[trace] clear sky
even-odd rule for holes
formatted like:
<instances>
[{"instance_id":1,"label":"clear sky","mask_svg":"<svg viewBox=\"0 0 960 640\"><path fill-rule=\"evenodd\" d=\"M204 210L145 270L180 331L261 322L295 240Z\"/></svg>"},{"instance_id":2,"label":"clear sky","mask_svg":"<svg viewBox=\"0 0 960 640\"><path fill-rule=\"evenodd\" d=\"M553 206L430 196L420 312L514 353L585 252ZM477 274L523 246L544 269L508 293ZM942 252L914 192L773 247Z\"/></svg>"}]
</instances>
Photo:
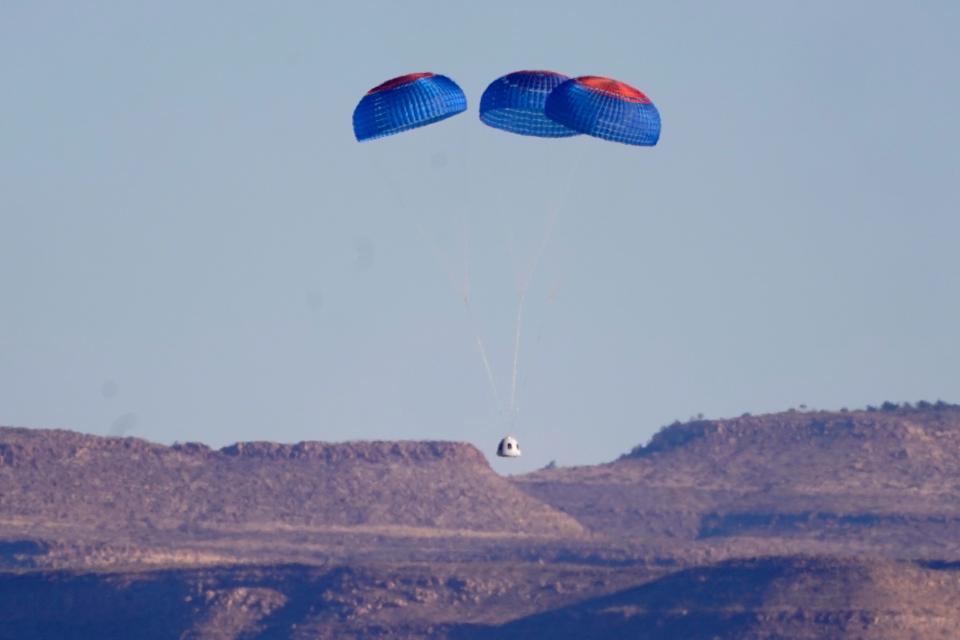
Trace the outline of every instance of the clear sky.
<instances>
[{"instance_id":1,"label":"clear sky","mask_svg":"<svg viewBox=\"0 0 960 640\"><path fill-rule=\"evenodd\" d=\"M836 408L905 400L960 400L960 125L957 118L960 5L954 2L497 2L80 3L9 0L0 8L0 424L134 435L165 443L194 440L217 446L239 440L453 439L473 442L489 455L509 428L525 448L522 460L493 463L502 472L609 460L649 438L660 425L699 413L720 417L798 407ZM639 149L588 138L540 140L508 135L480 124L475 109L485 84L512 70L533 68L615 77L647 92L663 115L659 146ZM414 70L444 73L461 83L471 104L467 114L375 143L354 142L351 112L367 88ZM478 356L475 332L485 341L502 406L509 404L519 279L532 271L524 311L514 425L505 425ZM462 300L466 280L474 317L471 323Z\"/></svg>"}]
</instances>

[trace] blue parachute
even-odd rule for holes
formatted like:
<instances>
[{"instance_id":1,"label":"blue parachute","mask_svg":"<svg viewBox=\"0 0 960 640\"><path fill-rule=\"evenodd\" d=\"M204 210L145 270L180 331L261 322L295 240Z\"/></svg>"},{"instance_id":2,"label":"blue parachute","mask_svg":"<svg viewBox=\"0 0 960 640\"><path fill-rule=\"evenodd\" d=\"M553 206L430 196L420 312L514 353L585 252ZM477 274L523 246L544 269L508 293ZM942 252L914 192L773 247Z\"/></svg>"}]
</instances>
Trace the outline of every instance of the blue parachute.
<instances>
[{"instance_id":1,"label":"blue parachute","mask_svg":"<svg viewBox=\"0 0 960 640\"><path fill-rule=\"evenodd\" d=\"M583 76L566 81L555 88L546 99L545 113L551 120L582 133L604 139L633 145L652 146L658 142L661 126L660 114L648 97L636 88L613 79L595 76Z\"/></svg>"},{"instance_id":2,"label":"blue parachute","mask_svg":"<svg viewBox=\"0 0 960 640\"><path fill-rule=\"evenodd\" d=\"M353 113L353 127L357 141L364 141L387 136L443 120L466 110L467 104L465 94L455 82L446 76L429 73L411 73L387 81L370 90L360 101Z\"/></svg>"},{"instance_id":3,"label":"blue parachute","mask_svg":"<svg viewBox=\"0 0 960 640\"><path fill-rule=\"evenodd\" d=\"M486 88L480 100L479 117L487 125L517 134L542 137L561 137L577 135L579 132L548 118L543 111L547 97L557 86L568 80L568 76L550 71L517 71L496 79Z\"/></svg>"}]
</instances>

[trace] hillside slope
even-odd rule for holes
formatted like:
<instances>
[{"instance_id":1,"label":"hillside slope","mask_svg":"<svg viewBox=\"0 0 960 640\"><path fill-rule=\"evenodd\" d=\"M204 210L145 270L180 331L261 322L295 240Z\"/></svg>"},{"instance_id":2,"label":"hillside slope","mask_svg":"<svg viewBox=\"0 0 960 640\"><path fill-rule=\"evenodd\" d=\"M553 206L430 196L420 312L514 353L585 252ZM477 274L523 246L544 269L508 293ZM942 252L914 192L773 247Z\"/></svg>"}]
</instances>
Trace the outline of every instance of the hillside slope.
<instances>
[{"instance_id":1,"label":"hillside slope","mask_svg":"<svg viewBox=\"0 0 960 640\"><path fill-rule=\"evenodd\" d=\"M882 411L830 412L791 412L726 420L700 420L666 427L647 444L613 462L597 466L543 470L514 478L517 487L573 516L592 530L615 538L688 540L742 536L785 536L848 541L906 556L920 544L932 553L960 551L960 429L960 406L939 405L920 408L899 408Z\"/></svg>"},{"instance_id":2,"label":"hillside slope","mask_svg":"<svg viewBox=\"0 0 960 640\"><path fill-rule=\"evenodd\" d=\"M554 638L631 638L655 640L768 640L786 638L796 640L869 639L874 640L943 639L960 637L960 583L955 572L934 571L910 564L878 560L793 557L773 557L749 560L737 560L681 571L625 591L527 617L498 627L465 627L453 636L464 639L549 637Z\"/></svg>"},{"instance_id":3,"label":"hillside slope","mask_svg":"<svg viewBox=\"0 0 960 640\"><path fill-rule=\"evenodd\" d=\"M165 446L133 438L105 438L64 431L0 428L0 531L63 530L65 537L86 532L104 539L115 533L130 536L154 536L163 531L203 537L214 532L329 531L344 530L409 535L433 532L464 534L547 536L577 536L582 530L576 521L529 496L492 471L483 455L469 444L442 442L361 442L341 444L306 442L293 445L269 443L239 443L216 451L196 444Z\"/></svg>"}]
</instances>

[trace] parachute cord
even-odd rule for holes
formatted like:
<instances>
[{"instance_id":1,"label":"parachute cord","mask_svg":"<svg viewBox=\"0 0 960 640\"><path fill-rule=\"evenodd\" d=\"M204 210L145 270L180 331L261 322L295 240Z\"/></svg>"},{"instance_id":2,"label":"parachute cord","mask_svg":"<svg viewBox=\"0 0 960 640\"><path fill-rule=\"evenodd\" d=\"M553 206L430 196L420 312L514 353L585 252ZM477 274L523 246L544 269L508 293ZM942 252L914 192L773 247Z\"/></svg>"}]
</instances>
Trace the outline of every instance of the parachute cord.
<instances>
[{"instance_id":1,"label":"parachute cord","mask_svg":"<svg viewBox=\"0 0 960 640\"><path fill-rule=\"evenodd\" d=\"M516 405L516 398L521 336L522 332L522 317L525 298L525 292L519 295L514 341L514 348L512 372L510 401L508 418L511 429L513 427L518 409Z\"/></svg>"},{"instance_id":2,"label":"parachute cord","mask_svg":"<svg viewBox=\"0 0 960 640\"><path fill-rule=\"evenodd\" d=\"M473 313L470 298L469 226L467 209L462 208L462 225L463 273L462 297L466 314L479 351L484 369L498 413L502 422L507 423L507 417L504 412L504 405L499 393L492 367L490 362L485 344L482 338L478 323Z\"/></svg>"},{"instance_id":3,"label":"parachute cord","mask_svg":"<svg viewBox=\"0 0 960 640\"><path fill-rule=\"evenodd\" d=\"M514 345L509 412L511 430L519 410L517 405L518 385L520 378L520 354L523 324L523 310L526 296L536 271L545 253L562 209L573 186L573 176L582 162L582 154L578 154L575 162L568 166L566 178L563 183L560 198L556 205L548 207L550 212L541 242L526 274L521 273L517 274L518 286L518 301L514 340ZM511 232L510 237L510 255L516 271L516 260L513 248L513 237ZM538 331L537 342L539 342L543 321ZM521 381L526 382L528 376L524 375Z\"/></svg>"},{"instance_id":4,"label":"parachute cord","mask_svg":"<svg viewBox=\"0 0 960 640\"><path fill-rule=\"evenodd\" d=\"M465 309L473 331L490 387L492 394L502 421L507 422L507 418L504 414L503 404L498 389L483 340L480 334L469 303L469 299L465 296L464 301Z\"/></svg>"},{"instance_id":5,"label":"parachute cord","mask_svg":"<svg viewBox=\"0 0 960 640\"><path fill-rule=\"evenodd\" d=\"M460 201L460 210L462 241L463 261L464 289L469 292L470 284L469 239L469 222L471 211L470 207L473 200L473 182L470 178L472 169L472 155L473 145L468 143L468 135L469 128L461 122L459 135L460 143L457 148L460 152L462 185L462 192L467 196Z\"/></svg>"},{"instance_id":6,"label":"parachute cord","mask_svg":"<svg viewBox=\"0 0 960 640\"><path fill-rule=\"evenodd\" d=\"M515 326L514 347L512 370L510 403L508 412L509 424L512 429L518 410L516 402L523 320L523 310L527 292L550 239L559 214L559 207L552 210L540 245L528 272L519 279L517 314Z\"/></svg>"},{"instance_id":7,"label":"parachute cord","mask_svg":"<svg viewBox=\"0 0 960 640\"><path fill-rule=\"evenodd\" d=\"M469 325L478 349L493 399L501 422L506 424L505 406L501 397L485 343L471 305L470 238L470 220L473 184L470 178L473 161L472 152L473 146L467 143L467 127L461 126L459 137L460 141L458 148L460 152L462 184L462 191L466 196L460 203L461 240L463 276L461 294Z\"/></svg>"},{"instance_id":8,"label":"parachute cord","mask_svg":"<svg viewBox=\"0 0 960 640\"><path fill-rule=\"evenodd\" d=\"M470 272L469 251L470 247L469 240L469 229L466 209L464 208L462 218L463 267L463 289L465 299L469 298L470 286Z\"/></svg>"},{"instance_id":9,"label":"parachute cord","mask_svg":"<svg viewBox=\"0 0 960 640\"><path fill-rule=\"evenodd\" d=\"M470 271L470 229L471 203L475 201L473 197L474 185L471 177L475 158L473 152L475 146L467 143L468 128L461 126L459 148L462 152L461 156L463 181L462 188L465 195L460 208L461 214L463 262L463 298L464 306L481 358L482 362L501 423L506 426L511 420L506 411L506 406L501 397L485 344L472 308L470 293L471 286Z\"/></svg>"},{"instance_id":10,"label":"parachute cord","mask_svg":"<svg viewBox=\"0 0 960 640\"><path fill-rule=\"evenodd\" d=\"M519 410L516 404L516 397L525 387L528 379L528 375L519 376L519 360L521 329L521 317L524 300L531 281L539 263L545 252L555 226L574 184L573 176L579 169L583 160L583 154L578 154L575 161L568 166L560 197L555 206L551 207L551 214L548 220L543 239L533 262L526 281L522 281L518 275L520 281L517 322L514 347L514 366L511 395L511 419L515 418ZM536 334L535 345L540 345L545 321L541 318ZM511 249L511 259L513 254Z\"/></svg>"},{"instance_id":11,"label":"parachute cord","mask_svg":"<svg viewBox=\"0 0 960 640\"><path fill-rule=\"evenodd\" d=\"M507 423L504 406L498 388L486 347L470 304L470 286L468 274L461 282L455 275L455 269L450 267L450 262L437 243L428 241L426 233L421 222L417 221L417 226L424 243L431 247L435 259L445 274L452 289L461 298L467 318L470 330L477 345L483 367L498 414L502 422Z\"/></svg>"}]
</instances>

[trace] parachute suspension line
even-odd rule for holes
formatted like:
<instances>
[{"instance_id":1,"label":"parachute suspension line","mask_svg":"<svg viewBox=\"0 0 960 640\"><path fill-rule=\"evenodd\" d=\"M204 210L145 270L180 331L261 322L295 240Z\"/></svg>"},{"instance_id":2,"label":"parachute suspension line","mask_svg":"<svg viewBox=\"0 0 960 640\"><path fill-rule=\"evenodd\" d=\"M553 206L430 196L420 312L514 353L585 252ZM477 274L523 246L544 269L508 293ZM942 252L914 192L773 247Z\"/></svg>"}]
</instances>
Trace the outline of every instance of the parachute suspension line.
<instances>
[{"instance_id":1,"label":"parachute suspension line","mask_svg":"<svg viewBox=\"0 0 960 640\"><path fill-rule=\"evenodd\" d=\"M551 210L543 237L528 271L519 277L517 313L515 325L514 346L511 381L510 403L508 413L511 428L515 420L518 409L516 402L523 320L523 310L528 290L538 266L545 252L551 236L559 214L559 205Z\"/></svg>"},{"instance_id":2,"label":"parachute suspension line","mask_svg":"<svg viewBox=\"0 0 960 640\"><path fill-rule=\"evenodd\" d=\"M468 325L478 349L482 364L498 414L502 421L506 422L504 407L489 358L487 349L471 306L468 274L464 275L463 279L458 278L455 271L451 266L451 262L436 241L428 241L426 233L421 222L417 221L417 226L424 243L431 247L434 258L445 274L451 287L462 302L467 317ZM468 246L467 241L467 227L464 223L464 247Z\"/></svg>"},{"instance_id":3,"label":"parachute suspension line","mask_svg":"<svg viewBox=\"0 0 960 640\"><path fill-rule=\"evenodd\" d=\"M469 324L479 351L484 370L498 414L502 422L507 423L502 402L484 342L481 335L470 304L470 288L468 250L469 246L469 230L467 220L467 212L464 207L461 211L464 273L462 280L458 279L450 261L435 239L429 238L421 220L417 219L417 229L423 243L430 248L434 258L452 288L462 300ZM373 164L384 183L388 185L401 209L407 208L403 191L397 184L390 173L382 167L378 157L374 156Z\"/></svg>"},{"instance_id":4,"label":"parachute suspension line","mask_svg":"<svg viewBox=\"0 0 960 640\"><path fill-rule=\"evenodd\" d=\"M464 205L461 209L461 221L463 264L463 287L461 291L466 315L477 346L495 404L501 421L506 422L507 418L504 413L504 405L502 401L484 341L472 309L470 293L470 269L469 254L470 242L468 214L468 209Z\"/></svg>"},{"instance_id":5,"label":"parachute suspension line","mask_svg":"<svg viewBox=\"0 0 960 640\"><path fill-rule=\"evenodd\" d=\"M504 415L504 406L501 399L490 362L488 357L486 348L479 331L468 299L464 298L465 309L476 341L484 368L497 409L502 421L507 422L507 416Z\"/></svg>"},{"instance_id":6,"label":"parachute suspension line","mask_svg":"<svg viewBox=\"0 0 960 640\"><path fill-rule=\"evenodd\" d=\"M501 422L508 422L504 406L480 327L472 308L470 268L470 205L473 201L473 184L470 178L473 162L472 153L473 145L467 144L467 127L462 127L459 135L460 141L459 145L462 182L461 188L466 197L461 200L460 211L462 259L463 275L461 295L470 328L477 346L493 399Z\"/></svg>"},{"instance_id":7,"label":"parachute suspension line","mask_svg":"<svg viewBox=\"0 0 960 640\"><path fill-rule=\"evenodd\" d=\"M509 424L512 430L518 410L516 403L517 382L519 365L520 345L522 330L522 319L525 296L525 292L521 292L518 299L517 314L515 326L514 344L513 363L512 367L510 400L509 411Z\"/></svg>"},{"instance_id":8,"label":"parachute suspension line","mask_svg":"<svg viewBox=\"0 0 960 640\"><path fill-rule=\"evenodd\" d=\"M546 250L559 217L560 212L566 201L573 184L572 178L582 161L582 154L578 154L575 162L569 164L559 200L555 205L549 208L549 214L543 237L526 274L518 274L518 299L514 341L514 349L512 365L510 403L508 413L511 429L519 411L517 404L521 342L523 325L523 310L528 290L534 275ZM542 331L542 321L537 333L537 342L539 342ZM512 233L511 237L511 257L516 265L512 247ZM521 379L526 380L526 375Z\"/></svg>"},{"instance_id":9,"label":"parachute suspension line","mask_svg":"<svg viewBox=\"0 0 960 640\"><path fill-rule=\"evenodd\" d=\"M469 250L470 248L469 237L468 215L465 206L462 210L461 222L462 226L463 275L463 283L464 299L468 301L470 290L470 273Z\"/></svg>"}]
</instances>

